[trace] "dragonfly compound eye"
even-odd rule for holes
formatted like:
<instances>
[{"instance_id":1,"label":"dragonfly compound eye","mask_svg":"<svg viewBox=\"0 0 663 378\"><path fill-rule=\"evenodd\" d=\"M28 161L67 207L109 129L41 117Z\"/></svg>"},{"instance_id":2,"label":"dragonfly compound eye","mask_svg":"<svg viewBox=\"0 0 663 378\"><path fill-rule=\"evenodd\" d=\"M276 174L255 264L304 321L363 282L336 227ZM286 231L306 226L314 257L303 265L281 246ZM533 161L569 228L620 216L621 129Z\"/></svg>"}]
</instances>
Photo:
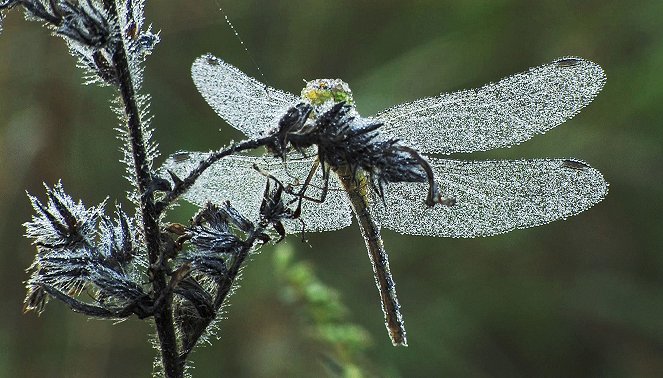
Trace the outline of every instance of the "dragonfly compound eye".
<instances>
[{"instance_id":1,"label":"dragonfly compound eye","mask_svg":"<svg viewBox=\"0 0 663 378\"><path fill-rule=\"evenodd\" d=\"M306 101L315 106L320 106L330 102L336 103L343 102L354 106L354 102L351 91L348 84L339 79L316 79L318 80L309 81L301 93L302 100Z\"/></svg>"}]
</instances>

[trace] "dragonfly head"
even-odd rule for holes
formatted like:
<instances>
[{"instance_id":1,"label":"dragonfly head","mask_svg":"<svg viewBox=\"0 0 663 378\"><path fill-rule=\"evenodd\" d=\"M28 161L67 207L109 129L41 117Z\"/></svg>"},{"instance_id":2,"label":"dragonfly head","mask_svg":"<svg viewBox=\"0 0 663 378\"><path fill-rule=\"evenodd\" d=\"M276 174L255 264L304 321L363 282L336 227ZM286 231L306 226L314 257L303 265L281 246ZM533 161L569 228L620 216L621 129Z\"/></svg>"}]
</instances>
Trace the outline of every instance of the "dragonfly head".
<instances>
[{"instance_id":1,"label":"dragonfly head","mask_svg":"<svg viewBox=\"0 0 663 378\"><path fill-rule=\"evenodd\" d=\"M311 104L316 108L334 104L342 101L354 107L354 102L351 91L348 84L339 79L315 79L317 80L308 81L301 93L302 100Z\"/></svg>"}]
</instances>

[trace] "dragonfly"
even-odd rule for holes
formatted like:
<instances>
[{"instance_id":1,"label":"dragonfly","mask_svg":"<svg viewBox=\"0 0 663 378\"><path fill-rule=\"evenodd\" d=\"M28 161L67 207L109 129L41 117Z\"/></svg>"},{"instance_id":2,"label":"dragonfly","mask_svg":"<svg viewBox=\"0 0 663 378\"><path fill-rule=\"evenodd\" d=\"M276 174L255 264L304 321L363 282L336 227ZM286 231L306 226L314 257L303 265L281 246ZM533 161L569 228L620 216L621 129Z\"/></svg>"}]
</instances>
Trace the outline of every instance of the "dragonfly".
<instances>
[{"instance_id":1,"label":"dragonfly","mask_svg":"<svg viewBox=\"0 0 663 378\"><path fill-rule=\"evenodd\" d=\"M404 234L462 238L489 236L544 224L580 213L599 202L607 195L608 185L601 173L582 160L575 159L465 160L425 156L483 151L516 145L566 122L593 100L603 87L606 77L600 65L578 57L564 57L475 89L440 94L397 105L369 117L358 115L349 86L336 78L310 81L299 96L267 86L219 58L206 54L192 64L192 78L199 92L220 117L249 138L257 138L274 132L285 114L299 104L308 104L312 110L302 122L311 122L341 102L351 114L347 121L355 128L378 124L376 131L406 149L424 154L422 166L433 175L435 188L440 190L435 204L431 203L431 180L393 180L371 191L362 169L350 169L342 163L332 167L332 180L315 154L293 151L283 156L230 155L209 167L182 197L197 206L229 200L242 214L255 219L261 203L266 171L272 177L295 186L307 184L306 198L318 197L324 201L301 201L301 193L287 192L292 203L299 199L301 210L300 219L284 221L284 226L290 232L300 232L303 223L308 232L331 231L351 226L353 213L357 220L370 258L388 333L394 345L407 345L404 322L385 248L380 233L382 227ZM181 151L170 156L161 168L184 178L210 153Z\"/></svg>"}]
</instances>

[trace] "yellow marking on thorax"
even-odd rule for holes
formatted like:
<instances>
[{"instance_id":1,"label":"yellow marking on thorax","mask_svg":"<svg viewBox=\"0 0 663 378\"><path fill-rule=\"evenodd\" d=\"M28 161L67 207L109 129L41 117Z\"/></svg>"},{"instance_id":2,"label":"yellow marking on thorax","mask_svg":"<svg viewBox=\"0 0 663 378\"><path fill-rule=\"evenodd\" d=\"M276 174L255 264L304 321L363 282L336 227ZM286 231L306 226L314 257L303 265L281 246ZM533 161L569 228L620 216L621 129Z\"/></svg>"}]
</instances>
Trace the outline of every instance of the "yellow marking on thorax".
<instances>
[{"instance_id":1,"label":"yellow marking on thorax","mask_svg":"<svg viewBox=\"0 0 663 378\"><path fill-rule=\"evenodd\" d=\"M354 175L349 165L342 165L334 169L334 171L338 176L344 188L350 195L357 194L362 198L367 206L369 203L369 178L364 171L360 169Z\"/></svg>"}]
</instances>

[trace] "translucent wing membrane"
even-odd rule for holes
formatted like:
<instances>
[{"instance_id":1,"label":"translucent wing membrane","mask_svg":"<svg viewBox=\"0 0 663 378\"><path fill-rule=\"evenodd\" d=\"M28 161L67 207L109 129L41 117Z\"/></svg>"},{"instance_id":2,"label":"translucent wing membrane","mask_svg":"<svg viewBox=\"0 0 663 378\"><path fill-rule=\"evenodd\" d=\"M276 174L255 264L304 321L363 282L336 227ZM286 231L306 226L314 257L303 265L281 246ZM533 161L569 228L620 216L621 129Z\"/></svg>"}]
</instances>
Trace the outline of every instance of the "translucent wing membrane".
<instances>
[{"instance_id":1,"label":"translucent wing membrane","mask_svg":"<svg viewBox=\"0 0 663 378\"><path fill-rule=\"evenodd\" d=\"M605 75L600 66L580 58L564 58L503 79L478 89L467 90L426 98L392 107L374 116L385 124L382 131L388 131L425 153L445 153L481 151L518 144L561 124L572 117L593 100L604 85Z\"/></svg>"},{"instance_id":2,"label":"translucent wing membrane","mask_svg":"<svg viewBox=\"0 0 663 378\"><path fill-rule=\"evenodd\" d=\"M449 237L468 237L487 236L544 224L579 213L601 201L607 193L607 184L600 172L579 161L557 159L498 161L463 161L443 159L429 159L444 194L456 198L456 204L450 207L442 206L427 208L421 198L427 189L426 184L408 183L397 183L388 185L385 201L386 207L376 200L374 210L384 227L407 234Z\"/></svg>"},{"instance_id":3,"label":"translucent wing membrane","mask_svg":"<svg viewBox=\"0 0 663 378\"><path fill-rule=\"evenodd\" d=\"M299 102L299 98L292 94L269 87L246 75L233 66L209 54L195 60L192 66L192 78L198 90L213 109L232 126L250 137L258 137L260 133L276 126L280 118L292 106Z\"/></svg>"},{"instance_id":4,"label":"translucent wing membrane","mask_svg":"<svg viewBox=\"0 0 663 378\"><path fill-rule=\"evenodd\" d=\"M296 185L304 182L313 164L313 159L299 160L289 160L284 164L280 159L233 155L220 160L206 170L191 189L183 195L184 199L198 206L203 206L208 202L219 204L227 200L246 217L252 220L257 219L267 178L252 168L255 163L262 169L285 183ZM345 193L341 191L340 186L333 178L329 183L329 189L324 204L303 200L301 219L304 223L304 231L326 231L339 229L351 225L351 212ZM196 152L180 152L169 157L162 168L161 176L167 177L166 170L170 170L180 178L184 178L202 160L207 157L208 153ZM322 179L319 168L305 195L319 198L321 193ZM298 232L302 230L302 223L298 220L284 222L288 232ZM294 197L286 194L285 202Z\"/></svg>"}]
</instances>

